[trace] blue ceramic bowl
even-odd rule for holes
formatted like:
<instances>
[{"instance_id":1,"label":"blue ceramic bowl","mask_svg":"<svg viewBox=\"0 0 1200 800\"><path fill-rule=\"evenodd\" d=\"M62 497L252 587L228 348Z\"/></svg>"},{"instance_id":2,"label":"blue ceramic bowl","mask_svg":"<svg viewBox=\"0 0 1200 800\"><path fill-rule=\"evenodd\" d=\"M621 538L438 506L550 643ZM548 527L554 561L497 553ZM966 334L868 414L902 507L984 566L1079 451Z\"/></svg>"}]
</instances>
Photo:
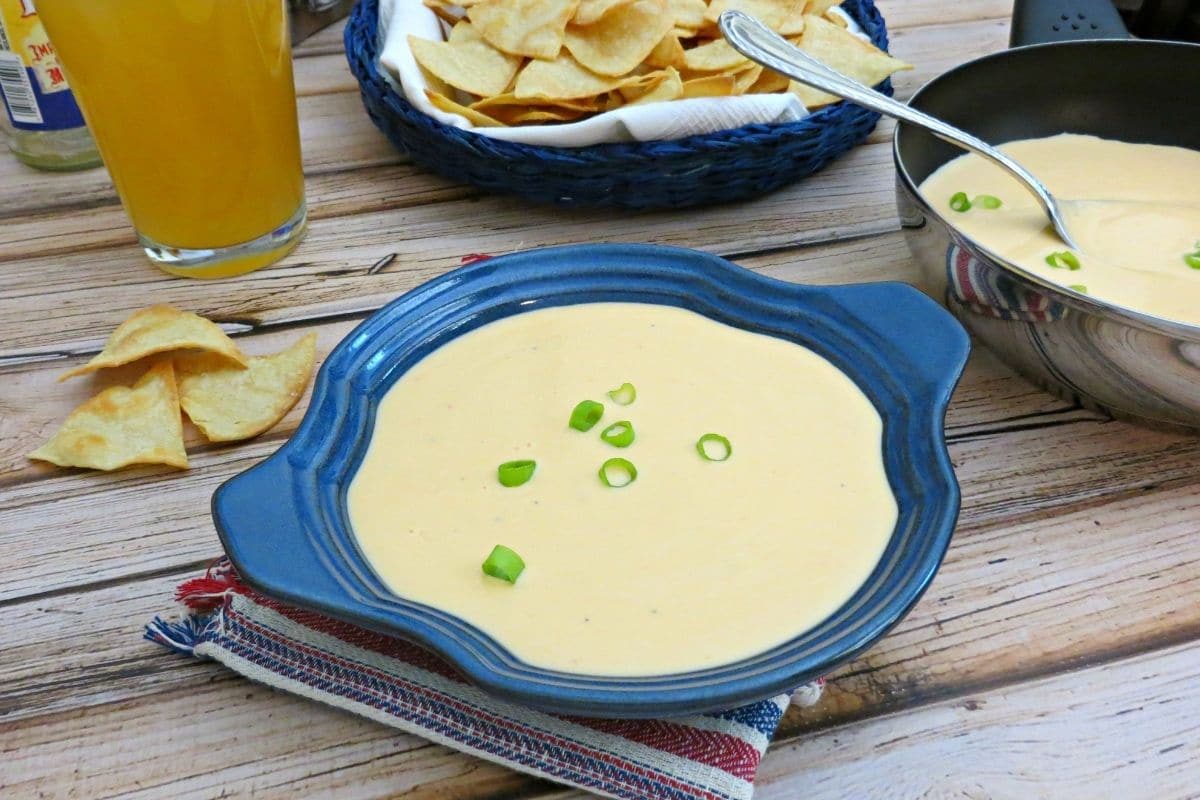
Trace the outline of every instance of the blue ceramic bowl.
<instances>
[{"instance_id":1,"label":"blue ceramic bowl","mask_svg":"<svg viewBox=\"0 0 1200 800\"><path fill-rule=\"evenodd\" d=\"M212 498L215 522L228 555L249 585L276 598L419 643L441 654L483 689L518 703L555 712L616 717L654 717L727 708L771 696L826 673L876 642L912 608L937 571L957 519L959 493L944 443L942 418L970 348L964 329L931 300L908 285L892 283L823 287L789 284L755 274L714 256L690 250L644 245L562 246L503 256L458 269L409 292L368 319L341 342L320 370L309 409L297 433L274 456L223 484ZM644 302L682 307L736 327L779 337L815 350L848 374L871 399L883 417L886 470L900 509L897 526L881 560L863 588L822 624L760 655L721 667L658 677L619 678L556 672L524 664L482 631L448 613L394 596L371 570L356 544L346 512L346 490L369 444L377 402L406 370L443 343L489 322L537 308L598 301Z\"/></svg>"}]
</instances>

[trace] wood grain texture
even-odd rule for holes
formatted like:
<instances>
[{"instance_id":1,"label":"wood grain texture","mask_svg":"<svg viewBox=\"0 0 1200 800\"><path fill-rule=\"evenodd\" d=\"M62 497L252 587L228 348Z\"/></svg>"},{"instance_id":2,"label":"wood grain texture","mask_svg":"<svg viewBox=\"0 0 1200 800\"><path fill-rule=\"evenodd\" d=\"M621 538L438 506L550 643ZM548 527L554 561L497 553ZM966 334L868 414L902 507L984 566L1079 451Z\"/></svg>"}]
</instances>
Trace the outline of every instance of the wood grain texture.
<instances>
[{"instance_id":1,"label":"wood grain texture","mask_svg":"<svg viewBox=\"0 0 1200 800\"><path fill-rule=\"evenodd\" d=\"M56 374L98 349L110 327L151 298L205 313L221 321L250 353L270 353L309 328L318 332L321 357L365 315L409 288L454 266L461 255L575 241L650 241L700 247L782 280L833 283L916 277L892 207L890 122L882 122L863 147L801 184L750 204L674 213L562 212L488 198L404 164L366 118L342 53L340 24L296 47L296 76L313 229L301 247L280 266L229 282L187 282L161 275L144 263L103 170L54 177L22 167L0 150L0 565L0 795L18 797L409 797L424 800L576 799L586 797L326 708L249 684L218 666L168 654L139 638L143 623L170 608L171 588L219 552L206 504L215 485L270 453L296 428L299 408L266 436L244 445L211 446L189 429L193 468L185 475L154 467L98 475L31 464L23 458L75 404L104 384L136 378L137 368L57 385ZM962 520L941 572L914 611L880 644L837 672L818 706L789 712L762 770L758 800L804 797L1170 798L1198 796L1197 747L1200 559L1195 554L1200 439L1140 431L1055 399L1031 387L982 351L973 356L947 416L948 438L964 496ZM882 2L896 54L919 65L894 81L900 98L943 69L1006 44L1009 0Z\"/></svg>"},{"instance_id":2,"label":"wood grain texture","mask_svg":"<svg viewBox=\"0 0 1200 800\"><path fill-rule=\"evenodd\" d=\"M49 176L27 169L7 182L0 174L0 217L9 217L0 231L0 261L47 252L66 253L81 248L121 247L144 272L153 269L129 248L133 234L102 169L78 174L83 186L71 187L77 176ZM306 168L311 175L327 172L336 164L336 169L396 163L398 156L367 120L343 57L339 55L298 60L297 78ZM896 79L897 96L904 97L937 73L977 52L1001 47L1006 30L995 19L944 25L932 31L898 32L894 50L918 65L917 69L900 74ZM63 220L61 213L68 192L79 213ZM890 139L890 125L885 125L871 139L880 145ZM309 192L314 213L322 214L319 190ZM306 259L303 245L292 259Z\"/></svg>"}]
</instances>

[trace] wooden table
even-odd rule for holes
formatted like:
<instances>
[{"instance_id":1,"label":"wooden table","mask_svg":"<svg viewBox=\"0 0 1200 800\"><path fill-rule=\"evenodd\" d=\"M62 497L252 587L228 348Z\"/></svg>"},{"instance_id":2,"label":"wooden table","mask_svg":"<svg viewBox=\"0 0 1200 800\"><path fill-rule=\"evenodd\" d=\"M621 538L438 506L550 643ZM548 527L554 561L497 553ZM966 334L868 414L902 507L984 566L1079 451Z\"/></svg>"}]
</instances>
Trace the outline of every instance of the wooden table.
<instances>
[{"instance_id":1,"label":"wooden table","mask_svg":"<svg viewBox=\"0 0 1200 800\"><path fill-rule=\"evenodd\" d=\"M323 354L372 309L476 252L501 253L535 245L601 240L663 242L709 250L776 277L822 283L915 277L893 207L890 124L882 123L867 143L811 179L756 202L706 210L648 214L562 212L483 195L404 164L368 122L341 52L340 31L330 29L296 49L296 72L312 221L305 242L280 266L225 282L194 282L161 275L142 258L104 171L41 175L0 153L0 599L0 795L7 797L386 797L469 800L581 796L357 718L251 684L221 667L168 654L140 638L144 622L171 609L171 589L220 552L207 509L215 485L272 452L295 429L301 410L250 444L218 447L192 436L190 471L138 468L107 474L49 468L24 458L95 385L84 379L56 385L56 375L92 352L127 313L152 302L171 302L224 322L249 353L271 351L303 330L316 330ZM964 496L962 520L942 570L917 609L884 641L834 675L819 706L790 710L761 771L758 799L918 797L1181 797L1200 793L1200 487L1200 439L1154 433L1113 422L1035 390L984 352L976 352L950 409L947 433ZM900 97L945 68L1006 45L1010 0L889 0L893 51L919 66L896 81Z\"/></svg>"}]
</instances>

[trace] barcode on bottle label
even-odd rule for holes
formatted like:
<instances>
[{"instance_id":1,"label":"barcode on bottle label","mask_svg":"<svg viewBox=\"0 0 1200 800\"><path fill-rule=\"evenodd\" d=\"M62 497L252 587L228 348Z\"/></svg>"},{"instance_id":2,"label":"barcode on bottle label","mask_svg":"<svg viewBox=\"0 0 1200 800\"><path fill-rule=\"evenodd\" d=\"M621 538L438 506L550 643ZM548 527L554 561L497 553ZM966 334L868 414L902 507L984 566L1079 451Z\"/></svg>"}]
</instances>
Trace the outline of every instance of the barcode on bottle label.
<instances>
[{"instance_id":1,"label":"barcode on bottle label","mask_svg":"<svg viewBox=\"0 0 1200 800\"><path fill-rule=\"evenodd\" d=\"M8 52L0 52L0 91L6 100L10 115L15 122L27 124L42 124L43 120L36 98L22 59L15 54Z\"/></svg>"}]
</instances>

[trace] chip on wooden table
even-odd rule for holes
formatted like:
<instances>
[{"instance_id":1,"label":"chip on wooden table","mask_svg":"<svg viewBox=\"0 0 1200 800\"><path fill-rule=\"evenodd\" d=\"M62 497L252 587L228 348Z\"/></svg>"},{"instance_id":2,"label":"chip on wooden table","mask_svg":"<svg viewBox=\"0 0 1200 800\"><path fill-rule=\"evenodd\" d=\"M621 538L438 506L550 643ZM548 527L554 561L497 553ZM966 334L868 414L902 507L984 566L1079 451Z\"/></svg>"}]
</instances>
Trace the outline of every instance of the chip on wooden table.
<instances>
[{"instance_id":1,"label":"chip on wooden table","mask_svg":"<svg viewBox=\"0 0 1200 800\"><path fill-rule=\"evenodd\" d=\"M311 379L316 359L316 334L311 332L280 352L267 356L251 357L244 369L229 368L206 354L182 355L175 360L178 374L180 404L191 420L210 441L235 441L253 437L271 428L296 404Z\"/></svg>"},{"instance_id":2,"label":"chip on wooden table","mask_svg":"<svg viewBox=\"0 0 1200 800\"><path fill-rule=\"evenodd\" d=\"M521 65L522 59L499 51L481 38L470 23L464 20L454 26L447 41L432 41L409 35L408 40L415 60L427 71L451 86L478 95L489 95L501 93L507 88Z\"/></svg>"},{"instance_id":3,"label":"chip on wooden table","mask_svg":"<svg viewBox=\"0 0 1200 800\"><path fill-rule=\"evenodd\" d=\"M566 26L578 8L580 0L484 0L467 8L467 14L481 36L496 48L511 55L527 56L540 59L553 59L557 57L562 46Z\"/></svg>"},{"instance_id":4,"label":"chip on wooden table","mask_svg":"<svg viewBox=\"0 0 1200 800\"><path fill-rule=\"evenodd\" d=\"M214 323L193 313L181 311L169 305L155 305L137 312L118 326L109 337L102 351L88 362L61 375L59 380L133 362L150 355L181 349L193 349L209 351L235 364L245 364L246 358L230 338Z\"/></svg>"},{"instance_id":5,"label":"chip on wooden table","mask_svg":"<svg viewBox=\"0 0 1200 800\"><path fill-rule=\"evenodd\" d=\"M895 72L913 68L910 64L893 57L862 40L847 30L821 17L812 16L807 19L804 33L796 42L798 47L829 66L869 87L873 87ZM842 99L792 80L789 88L810 110Z\"/></svg>"},{"instance_id":6,"label":"chip on wooden table","mask_svg":"<svg viewBox=\"0 0 1200 800\"><path fill-rule=\"evenodd\" d=\"M50 462L60 466L112 470L133 464L163 464L183 468L189 466L184 445L178 393L171 360L165 359L149 369L133 387L113 386L77 406L50 440L30 454L29 458ZM200 357L213 359L229 371L245 371L218 355L206 354Z\"/></svg>"}]
</instances>

